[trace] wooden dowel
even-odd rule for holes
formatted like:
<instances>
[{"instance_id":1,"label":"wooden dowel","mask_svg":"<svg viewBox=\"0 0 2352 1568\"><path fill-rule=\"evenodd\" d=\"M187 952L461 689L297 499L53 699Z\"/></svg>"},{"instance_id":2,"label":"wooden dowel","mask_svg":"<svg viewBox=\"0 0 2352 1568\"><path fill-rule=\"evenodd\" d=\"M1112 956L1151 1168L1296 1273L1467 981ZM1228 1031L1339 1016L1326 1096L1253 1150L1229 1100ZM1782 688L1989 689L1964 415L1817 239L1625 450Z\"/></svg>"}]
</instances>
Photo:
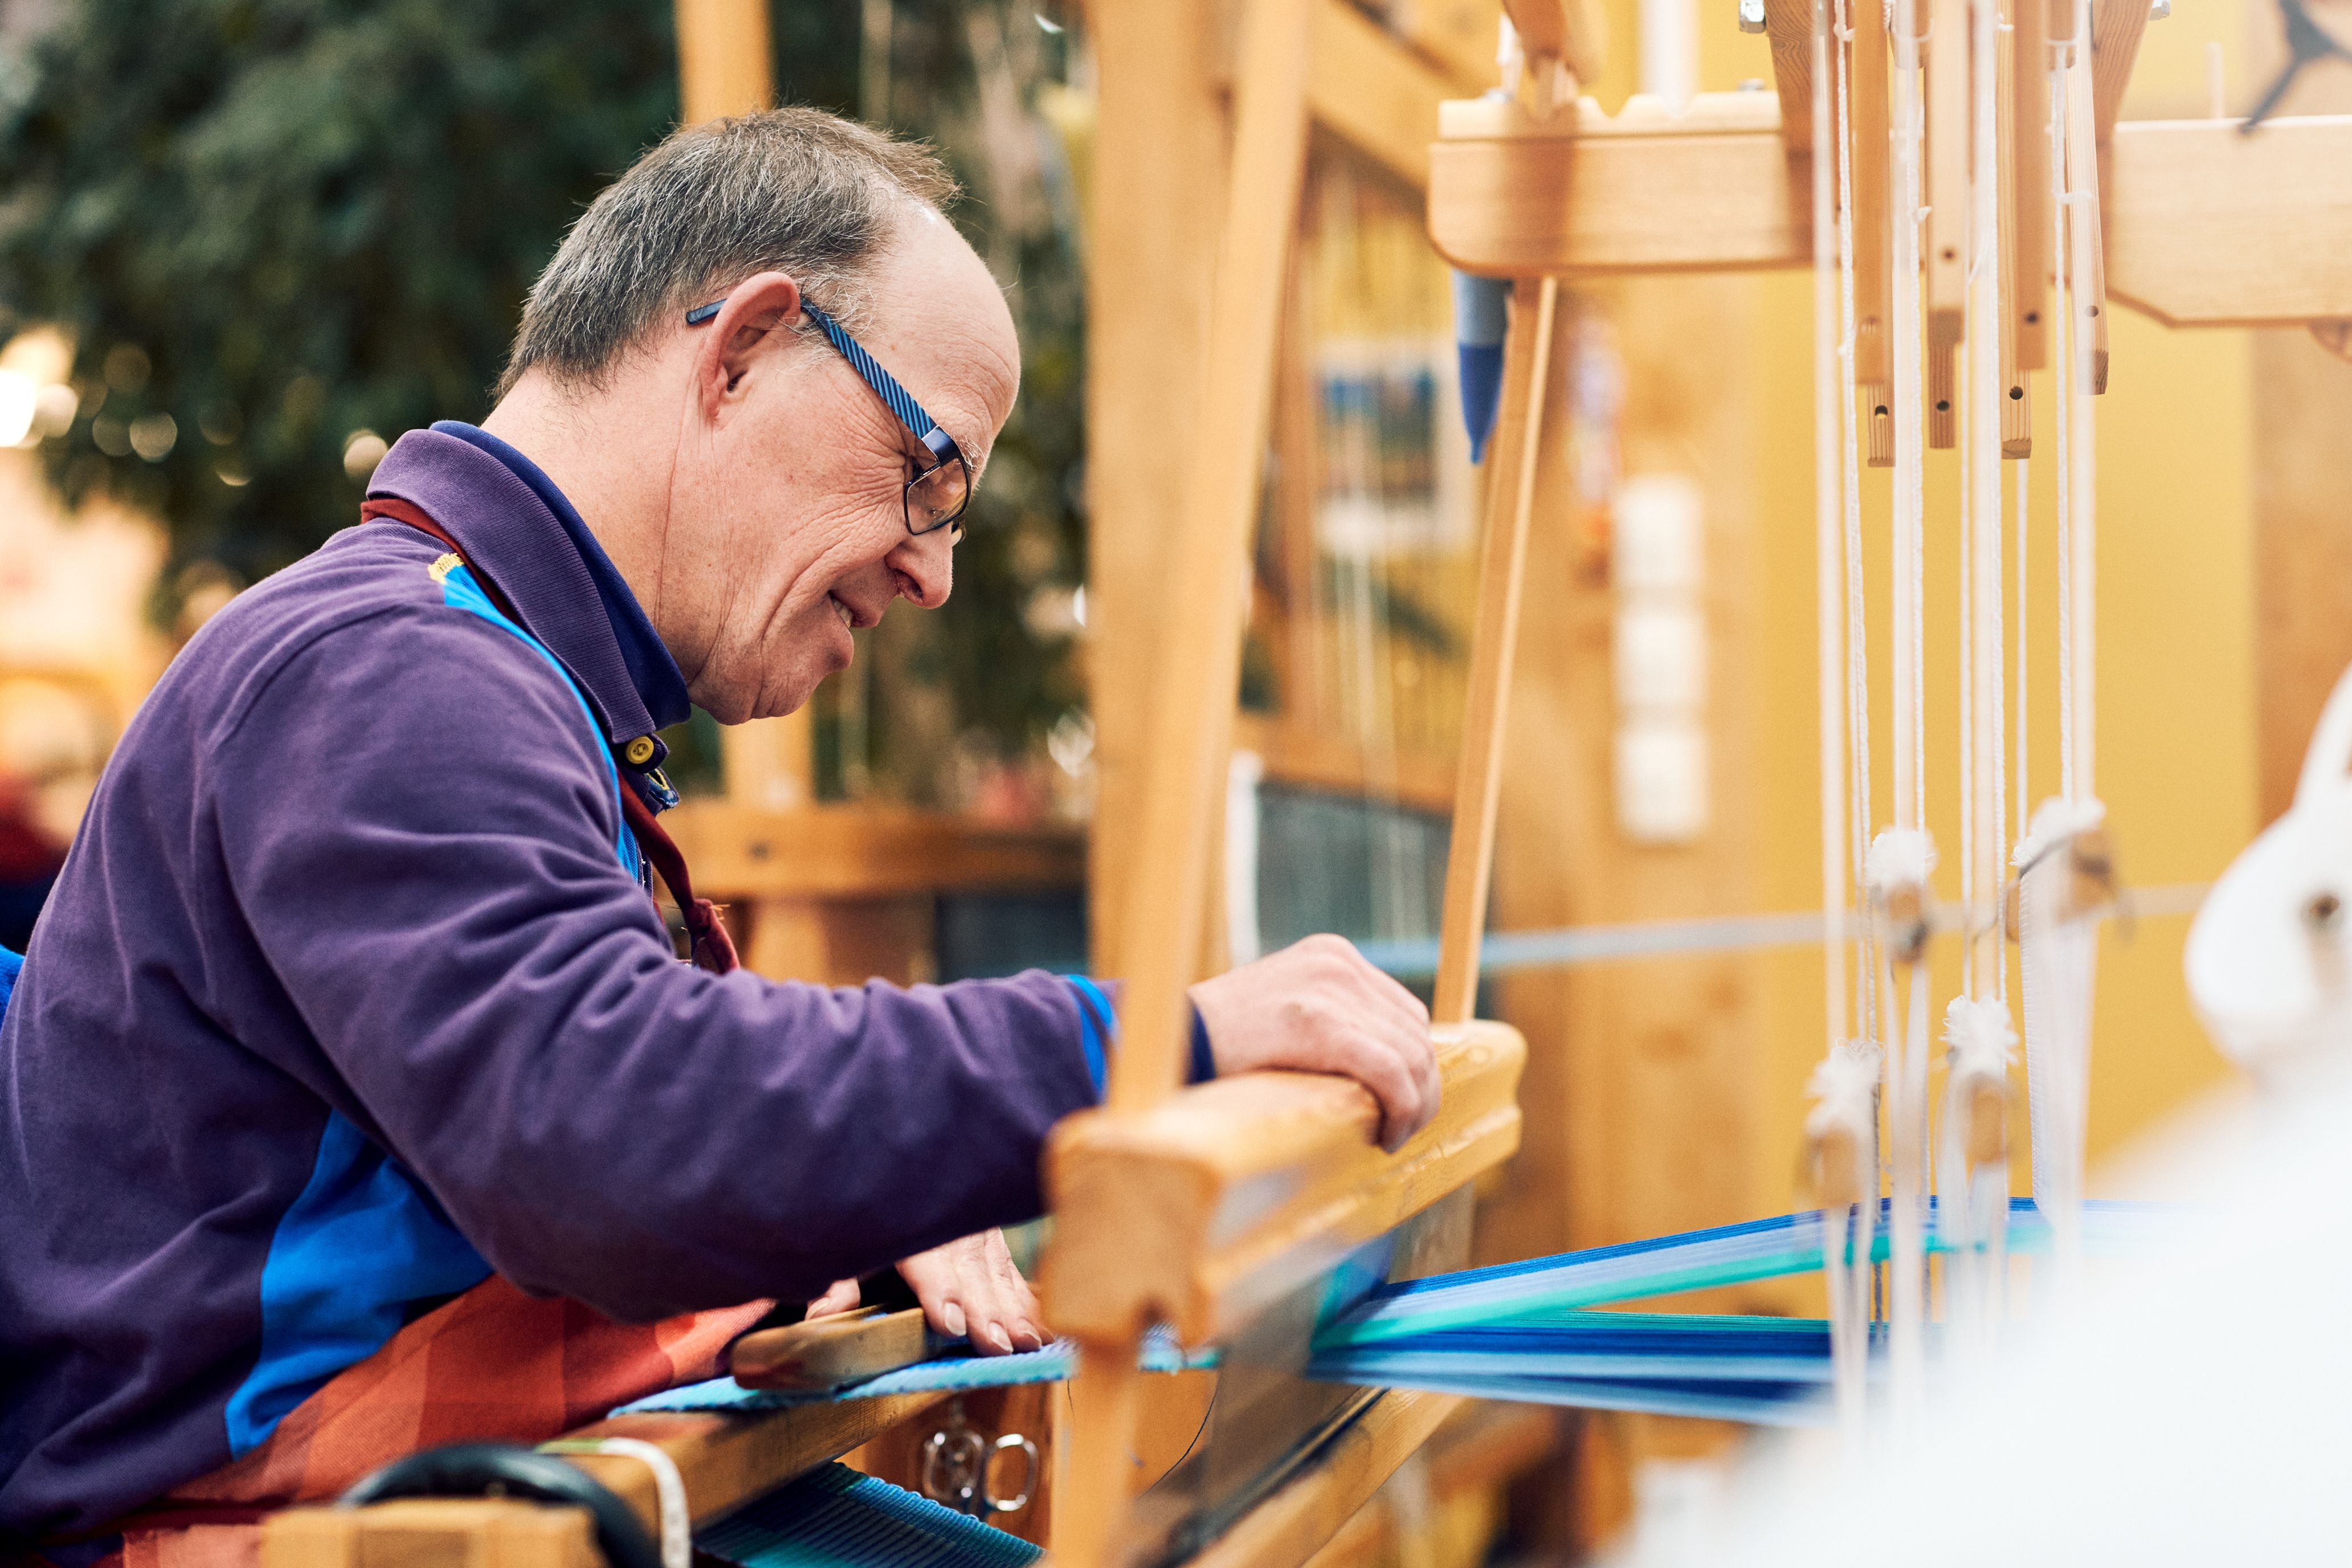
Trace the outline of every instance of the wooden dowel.
<instances>
[{"instance_id":1,"label":"wooden dowel","mask_svg":"<svg viewBox=\"0 0 2352 1568\"><path fill-rule=\"evenodd\" d=\"M2094 68L2079 90L2069 92L2068 156L2070 163L2069 188L2079 196L2083 226L2071 232L2082 237L2084 252L2077 275L2083 293L2074 307L2088 318L2093 338L2091 393L2102 395L2107 389L2109 359L2101 191L2102 156L2092 138L2097 77ZM2084 70L2079 59L2074 70Z\"/></svg>"},{"instance_id":2,"label":"wooden dowel","mask_svg":"<svg viewBox=\"0 0 2352 1568\"><path fill-rule=\"evenodd\" d=\"M1940 325L1945 342L1958 342L1965 307L1969 237L1969 184L1968 0L1926 0L1930 23L1925 62L1927 101L1927 250L1925 255L1929 334L1933 341Z\"/></svg>"},{"instance_id":3,"label":"wooden dowel","mask_svg":"<svg viewBox=\"0 0 2352 1568\"><path fill-rule=\"evenodd\" d=\"M2016 365L2023 373L2048 368L2049 324L2046 320L2053 260L2050 177L2049 9L2041 0L2016 0L2011 51L2012 124L2008 165L2015 206L2010 251L2014 268L2014 290L2004 289L2016 329Z\"/></svg>"},{"instance_id":4,"label":"wooden dowel","mask_svg":"<svg viewBox=\"0 0 2352 1568\"><path fill-rule=\"evenodd\" d=\"M1533 506L1559 287L1557 279L1546 276L1536 288L1532 309L1525 298L1530 279L1517 288L1507 340L1504 397L1494 447L1473 646L1449 852L1433 1017L1440 1025L1467 1021L1474 1010L1490 874L1507 715L1524 573L1526 544Z\"/></svg>"},{"instance_id":5,"label":"wooden dowel","mask_svg":"<svg viewBox=\"0 0 2352 1568\"><path fill-rule=\"evenodd\" d=\"M1999 191L2000 447L2003 458L2019 458L2031 456L2031 405L2024 370L2019 362L2022 322L2016 302L2021 268L2018 224L2021 163L2016 154L2019 127L2015 100L2019 78L2016 51L2004 40L1997 42L1996 165L2002 172ZM2014 27L2017 0L2001 0L2003 22ZM2040 7L2030 0L2021 8L2038 12Z\"/></svg>"},{"instance_id":6,"label":"wooden dowel","mask_svg":"<svg viewBox=\"0 0 2352 1568\"><path fill-rule=\"evenodd\" d=\"M1930 19L1925 64L1927 102L1926 357L1928 447L1952 449L1957 440L1956 359L1963 331L1967 286L1969 193L1968 0L1927 0L1926 10Z\"/></svg>"},{"instance_id":7,"label":"wooden dowel","mask_svg":"<svg viewBox=\"0 0 2352 1568\"><path fill-rule=\"evenodd\" d=\"M1850 119L1854 156L1851 181L1855 279L1856 368L1866 459L1871 467L1889 467L1893 464L1892 357L1890 334L1889 127L1890 58L1883 7L1865 2L1850 7L1853 27Z\"/></svg>"},{"instance_id":8,"label":"wooden dowel","mask_svg":"<svg viewBox=\"0 0 2352 1568\"><path fill-rule=\"evenodd\" d=\"M1181 614L1171 617L1160 653L1147 737L1141 812L1122 929L1128 981L1121 998L1121 1032L1107 1099L1115 1110L1148 1110L1181 1084L1185 1041L1185 997L1202 941L1210 879L1209 855L1227 783L1244 607L1236 578L1250 559L1288 250L1295 234L1306 151L1309 0L1250 0L1244 20L1235 90L1235 132L1193 446L1196 452L1168 589Z\"/></svg>"},{"instance_id":9,"label":"wooden dowel","mask_svg":"<svg viewBox=\"0 0 2352 1568\"><path fill-rule=\"evenodd\" d=\"M1071 1386L1065 1440L1055 1445L1060 1468L1054 1481L1055 1513L1052 1547L1056 1568L1108 1568L1116 1561L1118 1538L1126 1518L1133 1471L1132 1451L1139 1416L1142 1373L1138 1369L1140 1333L1125 1339L1077 1341L1077 1374Z\"/></svg>"}]
</instances>

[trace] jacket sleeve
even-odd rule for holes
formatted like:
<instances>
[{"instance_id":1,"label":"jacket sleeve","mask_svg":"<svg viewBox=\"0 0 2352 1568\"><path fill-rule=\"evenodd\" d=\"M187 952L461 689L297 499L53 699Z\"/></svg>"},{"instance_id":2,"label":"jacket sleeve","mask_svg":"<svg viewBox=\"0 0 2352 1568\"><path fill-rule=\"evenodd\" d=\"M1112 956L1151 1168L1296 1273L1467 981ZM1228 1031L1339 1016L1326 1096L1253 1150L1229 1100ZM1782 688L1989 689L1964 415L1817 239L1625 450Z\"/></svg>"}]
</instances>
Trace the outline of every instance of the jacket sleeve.
<instances>
[{"instance_id":1,"label":"jacket sleeve","mask_svg":"<svg viewBox=\"0 0 2352 1568\"><path fill-rule=\"evenodd\" d=\"M208 786L238 918L249 926L331 1069L328 1095L415 1175L498 1271L529 1290L570 1295L614 1316L640 1320L772 1295L794 1300L950 1238L1039 1213L1041 1142L1058 1117L1097 1100L1074 987L1046 973L938 986L835 989L705 973L676 960L648 898L620 859L618 811L597 733L577 696L536 651L488 623L418 609L366 636L332 635L291 659L226 728Z\"/></svg>"}]
</instances>

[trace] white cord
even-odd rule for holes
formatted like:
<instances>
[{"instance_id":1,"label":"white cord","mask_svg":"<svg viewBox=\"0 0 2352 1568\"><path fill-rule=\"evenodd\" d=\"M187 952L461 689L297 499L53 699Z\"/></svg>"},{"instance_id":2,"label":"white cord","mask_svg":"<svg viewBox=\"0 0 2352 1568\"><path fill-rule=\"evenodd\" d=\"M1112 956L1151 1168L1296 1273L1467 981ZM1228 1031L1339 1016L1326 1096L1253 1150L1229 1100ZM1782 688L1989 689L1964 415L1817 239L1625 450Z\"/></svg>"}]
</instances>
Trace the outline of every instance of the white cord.
<instances>
[{"instance_id":1,"label":"white cord","mask_svg":"<svg viewBox=\"0 0 2352 1568\"><path fill-rule=\"evenodd\" d=\"M1861 528L1856 370L1857 334L1852 184L1851 79L1850 49L1837 50L1839 260L1841 289L1841 425L1843 450L1843 547L1846 606L1846 707L1850 777L1848 846L1853 886L1861 908L1867 909L1866 846L1873 818L1868 661ZM1866 929L1855 952L1856 1022L1865 1038L1875 1030L1877 958L1874 934ZM1851 24L1840 31L1851 37Z\"/></svg>"},{"instance_id":2,"label":"white cord","mask_svg":"<svg viewBox=\"0 0 2352 1568\"><path fill-rule=\"evenodd\" d=\"M2069 223L2053 221L2053 269L2051 320L2055 412L2055 531L2059 665L2060 796L2071 801L2074 796L2074 709L2072 610L2072 492L2071 411L2075 368L2071 346L2074 323L2071 309ZM2053 214L2067 216L2065 68L2053 67L2050 76L2051 120L2050 132Z\"/></svg>"},{"instance_id":3,"label":"white cord","mask_svg":"<svg viewBox=\"0 0 2352 1568\"><path fill-rule=\"evenodd\" d=\"M2016 781L2016 833L2021 838L2028 829L2031 804L2031 775L2029 766L2029 657L2031 625L2029 613L2030 549L2029 499L2031 492L2031 457L2017 459L2014 471L2016 598L2015 748L2013 763Z\"/></svg>"},{"instance_id":4,"label":"white cord","mask_svg":"<svg viewBox=\"0 0 2352 1568\"><path fill-rule=\"evenodd\" d=\"M1832 1047L1848 1034L1846 954L1843 930L1846 910L1846 790L1839 584L1842 513L1840 432L1852 422L1852 394L1843 426L1837 416L1837 391L1851 380L1838 367L1850 346L1832 317L1844 271L1842 249L1833 255L1837 206L1829 156L1831 77L1830 0L1815 0L1812 46L1813 221L1817 642L1825 1018L1827 1037Z\"/></svg>"},{"instance_id":5,"label":"white cord","mask_svg":"<svg viewBox=\"0 0 2352 1568\"><path fill-rule=\"evenodd\" d=\"M678 1467L669 1454L650 1442L625 1436L595 1439L562 1439L541 1446L541 1451L558 1454L606 1454L636 1458L649 1468L654 1478L660 1520L659 1542L664 1568L691 1568L693 1553L686 1489Z\"/></svg>"},{"instance_id":6,"label":"white cord","mask_svg":"<svg viewBox=\"0 0 2352 1568\"><path fill-rule=\"evenodd\" d=\"M2075 787L2068 796L2079 803L2095 799L2095 363L2097 314L2103 305L2089 287L2095 263L2098 163L2094 140L2092 78L2087 47L2077 49L2069 75L2068 152L2072 187L2068 198L2074 338L2074 394L2066 411L2072 425L2071 514L2073 559L2070 563L2074 724L2072 745ZM2089 0L2078 0L2078 37L2090 39Z\"/></svg>"},{"instance_id":7,"label":"white cord","mask_svg":"<svg viewBox=\"0 0 2352 1568\"><path fill-rule=\"evenodd\" d=\"M1892 145L1895 177L1893 259L1894 389L1893 430L1896 462L1894 569L1896 826L1925 836L1924 595L1924 415L1920 393L1920 148L1923 132L1919 98L1916 0L1895 0ZM1888 1073L1892 1195L1890 1268L1890 1387L1896 1430L1916 1436L1924 1397L1924 1195L1926 1184L1926 970L1911 964L1906 1017L1889 1017Z\"/></svg>"},{"instance_id":8,"label":"white cord","mask_svg":"<svg viewBox=\"0 0 2352 1568\"><path fill-rule=\"evenodd\" d=\"M1966 814L1969 841L1963 852L1969 868L1969 902L1994 896L2002 879L2000 795L2001 756L2001 435L2000 322L2005 302L2000 287L1998 18L1994 5L1974 6L1974 180L1971 219L1974 240L1969 282L1969 525L1963 530L1970 540L1966 610L1970 619L1965 657L1970 660L1969 785ZM2000 940L1997 931L1970 934L1968 994L1982 1000L1992 991Z\"/></svg>"}]
</instances>

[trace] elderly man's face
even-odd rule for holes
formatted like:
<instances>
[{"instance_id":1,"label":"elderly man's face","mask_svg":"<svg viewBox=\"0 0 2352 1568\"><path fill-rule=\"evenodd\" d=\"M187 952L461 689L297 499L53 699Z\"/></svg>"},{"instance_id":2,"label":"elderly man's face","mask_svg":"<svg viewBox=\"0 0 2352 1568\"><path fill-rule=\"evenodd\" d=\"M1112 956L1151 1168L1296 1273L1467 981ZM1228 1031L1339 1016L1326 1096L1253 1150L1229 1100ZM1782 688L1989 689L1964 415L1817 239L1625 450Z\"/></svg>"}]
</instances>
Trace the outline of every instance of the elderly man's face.
<instances>
[{"instance_id":1,"label":"elderly man's face","mask_svg":"<svg viewBox=\"0 0 2352 1568\"><path fill-rule=\"evenodd\" d=\"M925 458L919 443L845 359L798 317L796 282L767 273L734 289L718 319L689 332L714 334L700 358L672 483L665 594L691 587L699 656L688 668L692 699L724 722L788 713L804 703L824 678L852 661L851 626L873 626L898 596L929 608L945 603L952 584L952 529L913 537L906 528L901 492ZM856 327L859 340L956 441L978 476L1015 398L1019 350L1007 308L985 267L946 222L926 214L907 217L873 277L871 310Z\"/></svg>"}]
</instances>

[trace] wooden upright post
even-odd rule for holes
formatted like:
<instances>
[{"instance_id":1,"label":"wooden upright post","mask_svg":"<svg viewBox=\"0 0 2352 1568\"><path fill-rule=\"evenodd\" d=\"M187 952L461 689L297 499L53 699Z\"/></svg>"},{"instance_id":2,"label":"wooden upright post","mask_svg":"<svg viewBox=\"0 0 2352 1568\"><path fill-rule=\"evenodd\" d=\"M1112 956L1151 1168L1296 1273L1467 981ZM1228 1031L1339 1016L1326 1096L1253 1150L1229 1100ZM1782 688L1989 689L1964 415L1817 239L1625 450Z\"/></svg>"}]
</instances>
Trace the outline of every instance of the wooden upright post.
<instances>
[{"instance_id":1,"label":"wooden upright post","mask_svg":"<svg viewBox=\"0 0 2352 1568\"><path fill-rule=\"evenodd\" d=\"M689 125L769 107L772 103L772 45L766 0L677 0L676 11L683 121ZM812 797L812 721L806 706L793 714L731 727L722 732L722 771L727 795L736 804L772 809L792 809L809 804ZM789 918L790 910L761 911L779 925ZM827 977L811 974L796 977L821 980Z\"/></svg>"},{"instance_id":2,"label":"wooden upright post","mask_svg":"<svg viewBox=\"0 0 2352 1568\"><path fill-rule=\"evenodd\" d=\"M697 124L714 118L769 107L772 95L770 26L765 0L677 0L676 17L685 123Z\"/></svg>"},{"instance_id":3,"label":"wooden upright post","mask_svg":"<svg viewBox=\"0 0 2352 1568\"><path fill-rule=\"evenodd\" d=\"M1233 156L1219 238L1205 358L1167 595L1183 616L1163 630L1145 735L1140 828L1125 874L1120 1048L1111 1072L1108 1102L1113 1112L1140 1113L1175 1091L1181 1079L1185 1000L1206 916L1210 856L1231 750L1244 607L1240 575L1250 556L1288 251L1296 232L1307 145L1311 0L1250 0L1244 17L1235 88ZM1055 1556L1075 1568L1102 1568L1112 1559L1128 1495L1129 1454L1138 1416L1135 1360L1145 1324L1139 1321L1082 1338Z\"/></svg>"},{"instance_id":4,"label":"wooden upright post","mask_svg":"<svg viewBox=\"0 0 2352 1568\"><path fill-rule=\"evenodd\" d=\"M1227 146L1219 0L1154 0L1150 5L1097 6L1091 13L1100 107L1089 211L1087 416L1089 543L1087 681L1092 691L1097 795L1090 841L1091 961L1096 973L1125 974L1129 949L1123 924L1139 863L1150 693L1166 637L1189 607L1174 605L1166 588L1176 558L1185 484L1200 444L1194 426L1224 189Z\"/></svg>"}]
</instances>

